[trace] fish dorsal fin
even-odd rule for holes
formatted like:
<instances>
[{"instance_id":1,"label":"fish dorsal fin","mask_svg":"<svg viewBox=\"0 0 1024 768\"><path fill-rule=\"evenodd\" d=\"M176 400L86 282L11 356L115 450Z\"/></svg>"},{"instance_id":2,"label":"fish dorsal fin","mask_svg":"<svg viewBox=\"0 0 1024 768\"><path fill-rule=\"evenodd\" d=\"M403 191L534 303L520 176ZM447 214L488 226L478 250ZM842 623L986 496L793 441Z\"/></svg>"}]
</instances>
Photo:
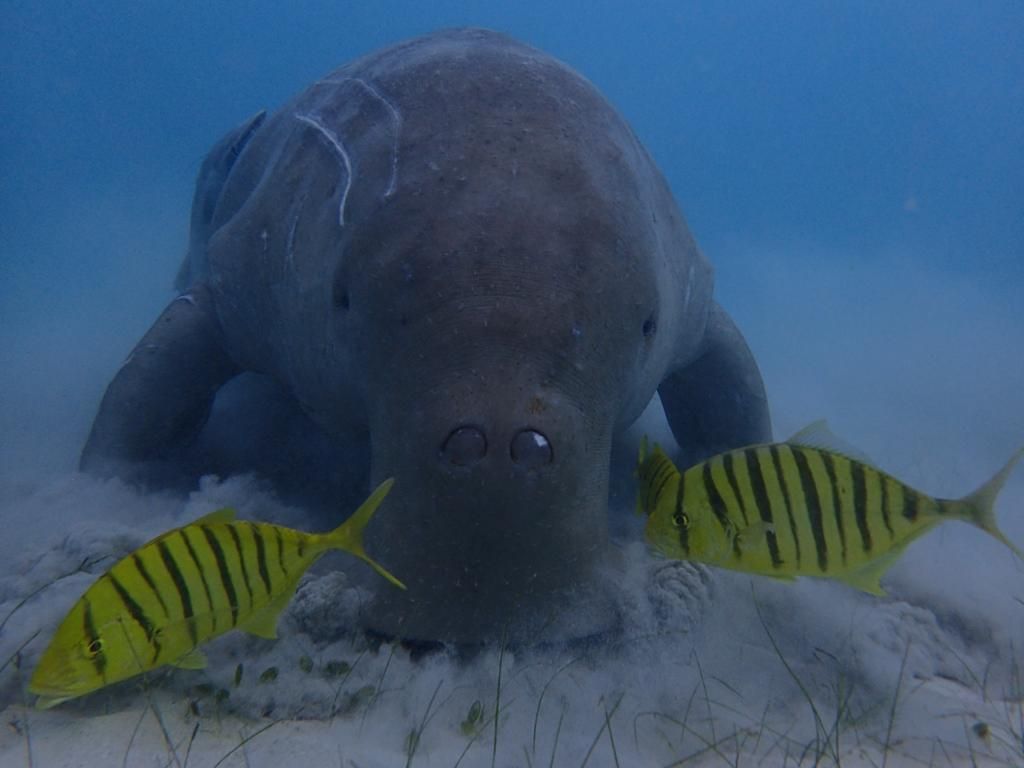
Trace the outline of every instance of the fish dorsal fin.
<instances>
[{"instance_id":1,"label":"fish dorsal fin","mask_svg":"<svg viewBox=\"0 0 1024 768\"><path fill-rule=\"evenodd\" d=\"M231 522L235 520L237 513L234 509L225 507L209 513L195 520L192 524L201 524L224 523Z\"/></svg>"},{"instance_id":2,"label":"fish dorsal fin","mask_svg":"<svg viewBox=\"0 0 1024 768\"><path fill-rule=\"evenodd\" d=\"M637 470L634 471L634 477L638 476L638 469L644 462L649 454L649 444L648 437L645 433L642 437L638 447L638 451Z\"/></svg>"},{"instance_id":3,"label":"fish dorsal fin","mask_svg":"<svg viewBox=\"0 0 1024 768\"><path fill-rule=\"evenodd\" d=\"M823 450L842 455L857 461L874 467L875 463L861 450L851 445L835 435L829 428L826 419L818 419L800 430L784 442L788 444Z\"/></svg>"},{"instance_id":4,"label":"fish dorsal fin","mask_svg":"<svg viewBox=\"0 0 1024 768\"><path fill-rule=\"evenodd\" d=\"M248 633L267 639L277 639L277 624L281 613L291 600L295 593L299 580L295 580L286 586L281 593L275 597L264 607L255 612L252 616L239 624L238 628Z\"/></svg>"},{"instance_id":5,"label":"fish dorsal fin","mask_svg":"<svg viewBox=\"0 0 1024 768\"><path fill-rule=\"evenodd\" d=\"M662 492L665 486L661 479L666 479L679 475L678 469L658 443L654 443L653 448L649 450L646 435L641 443L639 458L634 474L638 482L635 510L635 514L639 516L652 514L662 496ZM658 479L658 487L654 489L653 484ZM666 465L670 471L666 474L665 469Z\"/></svg>"},{"instance_id":6,"label":"fish dorsal fin","mask_svg":"<svg viewBox=\"0 0 1024 768\"><path fill-rule=\"evenodd\" d=\"M204 669L207 665L207 659L204 653L198 649L194 649L172 663L173 666L184 669L193 669L191 670Z\"/></svg>"}]
</instances>

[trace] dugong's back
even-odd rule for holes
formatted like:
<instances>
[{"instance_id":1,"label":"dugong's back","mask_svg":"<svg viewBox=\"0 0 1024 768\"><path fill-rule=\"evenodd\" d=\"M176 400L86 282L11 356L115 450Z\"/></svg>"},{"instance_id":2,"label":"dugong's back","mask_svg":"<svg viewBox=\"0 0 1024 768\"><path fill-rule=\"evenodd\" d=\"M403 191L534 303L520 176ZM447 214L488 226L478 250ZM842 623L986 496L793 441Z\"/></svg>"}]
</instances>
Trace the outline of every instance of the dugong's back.
<instances>
[{"instance_id":1,"label":"dugong's back","mask_svg":"<svg viewBox=\"0 0 1024 768\"><path fill-rule=\"evenodd\" d=\"M621 261L611 269L650 269L655 291L680 292L688 274L691 285L688 307L662 301L660 324L668 329L684 321L699 329L711 294L710 268L699 254L660 175L622 118L590 83L554 58L504 36L480 30L454 30L392 47L349 64L321 79L268 118L237 161L215 211L207 271L229 350L242 367L268 372L289 383L307 410L331 424L350 405L362 415L366 384L351 378L340 392L331 371L367 364L377 350L359 347L367 341L358 327L376 307L352 306L355 283L377 278L402 261L407 285L414 284L418 299L433 305L475 292L480 271L453 268L447 256L516 239L532 239L526 228L558 229L577 245L572 266L601 257L581 246L605 230L613 241L616 226L642 208L651 225L619 244ZM538 267L551 282L563 282L563 260L548 235L537 235L536 252L517 266L520 274ZM512 248L499 248L489 256L509 263L519 257ZM424 286L425 271L445 273L436 285ZM649 398L658 381L651 378L638 388ZM375 348L394 351L378 336ZM654 256L638 265L635 253Z\"/></svg>"}]
</instances>

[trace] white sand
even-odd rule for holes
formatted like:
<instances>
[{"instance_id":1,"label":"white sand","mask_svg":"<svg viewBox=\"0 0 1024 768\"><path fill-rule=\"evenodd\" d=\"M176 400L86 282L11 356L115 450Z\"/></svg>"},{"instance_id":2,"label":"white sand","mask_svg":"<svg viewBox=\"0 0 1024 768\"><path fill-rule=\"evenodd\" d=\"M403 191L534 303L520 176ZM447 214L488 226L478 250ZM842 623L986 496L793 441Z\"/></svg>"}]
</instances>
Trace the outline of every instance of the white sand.
<instances>
[{"instance_id":1,"label":"white sand","mask_svg":"<svg viewBox=\"0 0 1024 768\"><path fill-rule=\"evenodd\" d=\"M45 712L25 707L22 686L47 634L93 577L81 572L62 578L11 614L0 636L0 660L9 658L33 632L42 631L22 652L20 671L11 663L0 676L6 728L0 730L0 766L173 765L224 766L339 765L364 767L405 765L415 732L414 766L491 765L499 660L502 679L495 765L668 765L688 757L691 765L729 764L737 752L761 765L812 764L817 753L827 765L837 756L847 765L881 765L882 745L890 743L889 765L1011 765L1022 759L1020 627L1024 606L1012 617L994 614L985 601L942 601L916 587L912 570L898 567L888 583L894 597L879 600L828 582L808 580L787 584L653 560L638 543L625 548L628 567L622 595L629 630L614 647L505 653L493 649L462 662L443 652L412 661L407 651L387 644L372 650L359 635L334 639L351 621L363 595L336 572L317 574L304 583L282 621L276 643L234 633L206 645L211 667L202 671L168 670L147 691L130 682ZM86 521L48 538L59 546L17 558L17 572L0 581L0 621L34 588L76 568L84 551L125 552L154 531L229 500L242 510L269 509L276 503L246 480L207 484L185 504L138 495L120 485L74 475L1 500L7 520L19 509L41 518L44 506L60 518L82 503L152 513L142 530L123 522L101 534ZM995 584L1020 579L1021 570L999 546L972 540L969 544L985 554L985 577ZM963 542L938 541L933 550L953 565L969 562ZM462 726L475 700L482 704L482 724ZM351 670L329 678L326 667L331 661L349 663ZM1019 480L1006 499L1011 509L1023 499ZM258 680L270 666L279 672L273 681ZM978 722L990 728L984 739L972 730ZM890 729L890 713L898 682L899 696ZM299 666L304 655L314 663L309 672ZM239 686L233 680L239 662L244 666ZM823 723L819 731L807 694Z\"/></svg>"}]
</instances>

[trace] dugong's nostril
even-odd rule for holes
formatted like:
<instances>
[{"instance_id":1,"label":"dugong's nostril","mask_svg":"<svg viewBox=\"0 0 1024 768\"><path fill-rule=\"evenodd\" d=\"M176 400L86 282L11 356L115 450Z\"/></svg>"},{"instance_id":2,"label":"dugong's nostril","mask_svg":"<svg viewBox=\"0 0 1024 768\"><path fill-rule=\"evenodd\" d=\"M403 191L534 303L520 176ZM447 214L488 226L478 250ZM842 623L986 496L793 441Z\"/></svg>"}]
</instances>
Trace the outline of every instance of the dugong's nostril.
<instances>
[{"instance_id":1,"label":"dugong's nostril","mask_svg":"<svg viewBox=\"0 0 1024 768\"><path fill-rule=\"evenodd\" d=\"M531 429L526 429L519 432L513 439L510 446L511 457L514 462L527 468L537 468L553 461L553 453L551 445L545 436L539 432Z\"/></svg>"},{"instance_id":2,"label":"dugong's nostril","mask_svg":"<svg viewBox=\"0 0 1024 768\"><path fill-rule=\"evenodd\" d=\"M462 426L452 431L446 439L441 449L441 456L450 463L459 466L469 466L483 458L487 450L487 444L485 436L482 431L475 427L469 426Z\"/></svg>"}]
</instances>

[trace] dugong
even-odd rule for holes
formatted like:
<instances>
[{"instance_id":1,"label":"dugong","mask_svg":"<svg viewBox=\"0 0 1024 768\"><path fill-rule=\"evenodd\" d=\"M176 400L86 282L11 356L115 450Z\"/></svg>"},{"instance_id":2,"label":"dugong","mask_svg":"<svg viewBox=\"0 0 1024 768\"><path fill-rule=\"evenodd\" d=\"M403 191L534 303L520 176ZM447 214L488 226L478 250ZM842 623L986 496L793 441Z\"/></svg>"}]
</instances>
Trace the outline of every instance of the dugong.
<instances>
[{"instance_id":1,"label":"dugong","mask_svg":"<svg viewBox=\"0 0 1024 768\"><path fill-rule=\"evenodd\" d=\"M177 281L179 291L110 382L81 456L84 471L133 477L137 469L181 451L203 426L219 389L246 371L270 377L328 434L359 441L370 462L366 488L393 475L395 486L367 534L367 550L409 586L405 593L382 583L364 615L368 628L407 640L465 643L536 640L555 631L572 637L605 630L611 621L598 576L610 558L608 499L612 441L658 393L685 464L737 446L771 439L763 379L740 331L713 298L713 271L691 234L665 180L624 119L588 80L549 55L495 32L458 28L390 46L335 70L271 114L255 114L215 145L198 173L188 252Z\"/></svg>"}]
</instances>

